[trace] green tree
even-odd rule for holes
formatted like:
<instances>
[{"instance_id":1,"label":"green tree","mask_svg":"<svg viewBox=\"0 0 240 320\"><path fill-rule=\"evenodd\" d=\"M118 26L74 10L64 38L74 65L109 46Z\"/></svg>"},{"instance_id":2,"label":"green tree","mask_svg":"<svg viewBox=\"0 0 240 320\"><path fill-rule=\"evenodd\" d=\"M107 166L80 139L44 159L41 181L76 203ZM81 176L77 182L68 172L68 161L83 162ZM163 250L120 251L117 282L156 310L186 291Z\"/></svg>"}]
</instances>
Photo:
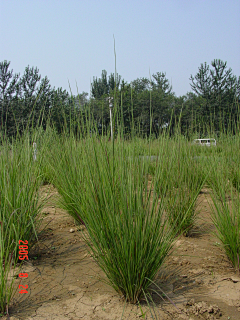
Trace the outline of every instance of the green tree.
<instances>
[{"instance_id":1,"label":"green tree","mask_svg":"<svg viewBox=\"0 0 240 320\"><path fill-rule=\"evenodd\" d=\"M116 85L116 88L118 91L121 79L121 77L117 73L115 78L114 72L113 74L112 72L108 78L107 77L107 72L106 70L102 70L101 78L93 77L93 81L91 85L91 91L93 98L98 99L102 98L105 95L107 95L114 91Z\"/></svg>"},{"instance_id":2,"label":"green tree","mask_svg":"<svg viewBox=\"0 0 240 320\"><path fill-rule=\"evenodd\" d=\"M77 95L74 100L75 100L75 104L77 108L82 109L83 109L86 104L87 106L88 100L88 93L83 91L82 93L78 94Z\"/></svg>"},{"instance_id":3,"label":"green tree","mask_svg":"<svg viewBox=\"0 0 240 320\"><path fill-rule=\"evenodd\" d=\"M36 68L27 66L23 75L20 80L21 93L20 94L21 99L20 100L18 106L14 111L17 124L18 128L20 132L27 126L31 125L35 126L40 123L44 126L46 125L46 120L49 115L50 108L51 102L51 97L52 91L49 79L45 76L42 80L38 70L40 69Z\"/></svg>"},{"instance_id":4,"label":"green tree","mask_svg":"<svg viewBox=\"0 0 240 320\"><path fill-rule=\"evenodd\" d=\"M0 122L0 130L7 128L12 132L14 127L14 116L12 111L13 107L13 104L16 105L20 96L21 87L19 80L19 74L13 74L13 70L9 70L10 61L5 60L2 62L0 62Z\"/></svg>"},{"instance_id":5,"label":"green tree","mask_svg":"<svg viewBox=\"0 0 240 320\"><path fill-rule=\"evenodd\" d=\"M151 133L158 136L164 126L165 127L170 122L172 109L173 107L174 93L171 86L169 81L166 77L165 73L156 72L158 73L153 74L150 80L147 78L138 78L132 82L133 94L133 103L135 112L137 115L136 121L139 125L143 134L150 135L150 127L151 129Z\"/></svg>"},{"instance_id":6,"label":"green tree","mask_svg":"<svg viewBox=\"0 0 240 320\"><path fill-rule=\"evenodd\" d=\"M227 62L223 62L222 60L216 59L211 62L211 68L206 62L200 66L198 72L193 78L192 74L190 78L191 82L190 84L193 91L198 95L205 99L206 103L201 113L204 115L205 121L209 122L212 115L214 121L214 125L218 130L220 126L220 121L225 126L227 126L227 119L231 116L236 117L237 113L237 107L236 100L240 101L239 100L240 77L238 78L232 74L232 69L227 67Z\"/></svg>"},{"instance_id":7,"label":"green tree","mask_svg":"<svg viewBox=\"0 0 240 320\"><path fill-rule=\"evenodd\" d=\"M180 124L181 133L191 138L193 134L197 132L203 135L205 134L205 124L204 111L206 107L206 101L203 97L192 92L188 92L187 94L179 97L174 97L174 121Z\"/></svg>"},{"instance_id":8,"label":"green tree","mask_svg":"<svg viewBox=\"0 0 240 320\"><path fill-rule=\"evenodd\" d=\"M69 110L68 106L69 106L70 97L69 93L61 88L57 88L57 89L53 88L51 95L50 117L51 124L54 125L54 126L59 133L63 131L64 127L68 125L67 122L67 118L69 118L69 114L68 110Z\"/></svg>"}]
</instances>

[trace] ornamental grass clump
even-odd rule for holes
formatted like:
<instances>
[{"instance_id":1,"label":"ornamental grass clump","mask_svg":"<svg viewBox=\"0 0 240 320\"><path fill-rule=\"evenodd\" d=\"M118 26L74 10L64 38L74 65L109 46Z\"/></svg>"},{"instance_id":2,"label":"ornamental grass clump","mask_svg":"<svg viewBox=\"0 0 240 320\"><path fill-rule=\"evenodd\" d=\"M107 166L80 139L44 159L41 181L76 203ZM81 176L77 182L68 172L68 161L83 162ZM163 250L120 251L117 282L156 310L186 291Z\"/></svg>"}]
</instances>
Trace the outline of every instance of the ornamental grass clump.
<instances>
[{"instance_id":1,"label":"ornamental grass clump","mask_svg":"<svg viewBox=\"0 0 240 320\"><path fill-rule=\"evenodd\" d=\"M190 191L183 185L175 190L174 186L173 189L168 191L166 198L166 207L168 218L171 224L177 224L179 227L179 233L185 236L189 236L191 232L196 225L197 212L195 207L195 203L199 192L194 191Z\"/></svg>"},{"instance_id":2,"label":"ornamental grass clump","mask_svg":"<svg viewBox=\"0 0 240 320\"><path fill-rule=\"evenodd\" d=\"M231 178L231 162L229 159L230 154L228 149L227 144L224 143L225 150L219 155L218 153L213 154L210 159L209 157L208 159L208 163L205 163L205 165L204 170L209 173L208 174L207 180L207 184L210 189L214 190L215 197L218 198L219 201L224 202L231 192L231 188L233 185ZM223 192L225 192L224 197L223 196Z\"/></svg>"},{"instance_id":3,"label":"ornamental grass clump","mask_svg":"<svg viewBox=\"0 0 240 320\"><path fill-rule=\"evenodd\" d=\"M39 165L33 161L32 147L27 136L21 140L15 141L10 144L2 141L2 147L0 157L0 313L6 312L13 293L12 281L8 281L10 270L15 267L18 260L18 240L28 240L29 246L32 247L37 237L36 230L36 226L41 220L36 220L41 208L38 197L38 192L41 180Z\"/></svg>"},{"instance_id":4,"label":"ornamental grass clump","mask_svg":"<svg viewBox=\"0 0 240 320\"><path fill-rule=\"evenodd\" d=\"M224 155L224 156L226 160L226 168L228 169L229 175L229 179L234 187L235 188L240 192L240 147L239 149L240 141L240 135L237 135L232 137L228 137L225 141L224 146L225 144Z\"/></svg>"},{"instance_id":5,"label":"ornamental grass clump","mask_svg":"<svg viewBox=\"0 0 240 320\"><path fill-rule=\"evenodd\" d=\"M201 168L201 164L194 159L194 154L191 153L191 148L186 141L178 137L171 151L174 155L175 161L168 163L168 170L170 171L167 191L165 197L167 215L171 225L176 225L180 233L188 237L196 226L197 213L196 206L196 201L205 181L205 175Z\"/></svg>"},{"instance_id":6,"label":"ornamental grass clump","mask_svg":"<svg viewBox=\"0 0 240 320\"><path fill-rule=\"evenodd\" d=\"M216 228L216 235L220 241L221 245L227 256L235 268L239 271L240 245L240 196L239 198L240 182L238 176L240 163L239 136L231 137L226 136L222 143L223 147L223 151L220 158L217 156L212 158L212 168L211 168L209 184L212 190L212 198L213 202L212 209L212 219Z\"/></svg>"},{"instance_id":7,"label":"ornamental grass clump","mask_svg":"<svg viewBox=\"0 0 240 320\"><path fill-rule=\"evenodd\" d=\"M85 197L84 183L85 175L84 151L82 145L87 143L84 139L78 140L73 136L66 135L62 137L55 135L52 139L52 144L46 153L45 158L48 158L49 167L48 169L51 173L53 183L61 197L58 204L71 215L78 224L84 224L81 214L81 206L82 202L81 197Z\"/></svg>"},{"instance_id":8,"label":"ornamental grass clump","mask_svg":"<svg viewBox=\"0 0 240 320\"><path fill-rule=\"evenodd\" d=\"M86 226L87 233L85 239L93 256L106 275L107 281L115 290L124 295L127 301L135 303L143 297L171 249L177 231L175 226L170 226L164 216L164 204L155 191L149 192L148 169L150 162L150 157L143 161L139 161L138 140L132 139L131 148L125 147L124 140L118 139L112 142L92 136L79 143L72 140L71 145L62 144L61 149L62 154L60 164L55 166L55 184L59 187L62 182L67 181L61 188L67 196L62 197L66 207L79 223L83 222ZM158 181L162 181L163 188L166 183L163 179L161 166L157 167L150 191ZM161 150L166 149L167 147L164 139L158 143ZM160 162L165 160L161 157Z\"/></svg>"},{"instance_id":9,"label":"ornamental grass clump","mask_svg":"<svg viewBox=\"0 0 240 320\"><path fill-rule=\"evenodd\" d=\"M12 297L14 293L14 279L9 278L9 276L12 270L15 269L16 265L16 260L14 263L13 253L15 248L16 251L17 249L17 245L15 242L15 247L12 245L7 246L5 243L6 243L5 234L3 230L3 223L1 220L0 225L0 315L3 315L4 313L8 314L8 307L10 303Z\"/></svg>"},{"instance_id":10,"label":"ornamental grass clump","mask_svg":"<svg viewBox=\"0 0 240 320\"><path fill-rule=\"evenodd\" d=\"M221 245L227 256L235 268L239 273L240 267L239 263L240 257L240 202L239 193L232 186L230 192L226 197L227 192L222 188L220 196L218 189L213 188L212 201L213 199L212 214L212 219L215 225L217 231L215 233L220 241ZM228 199L230 195L230 200Z\"/></svg>"}]
</instances>

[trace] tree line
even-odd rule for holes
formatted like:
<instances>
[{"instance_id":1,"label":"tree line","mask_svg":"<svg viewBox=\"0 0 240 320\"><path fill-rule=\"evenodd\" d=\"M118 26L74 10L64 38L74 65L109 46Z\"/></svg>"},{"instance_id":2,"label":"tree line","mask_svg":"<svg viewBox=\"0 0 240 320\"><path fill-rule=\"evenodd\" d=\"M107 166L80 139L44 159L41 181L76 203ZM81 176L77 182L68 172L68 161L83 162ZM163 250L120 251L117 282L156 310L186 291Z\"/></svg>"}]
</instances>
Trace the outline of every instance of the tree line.
<instances>
[{"instance_id":1,"label":"tree line","mask_svg":"<svg viewBox=\"0 0 240 320\"><path fill-rule=\"evenodd\" d=\"M178 98L164 72L156 72L149 78L138 78L130 83L126 82L120 75L112 73L108 76L107 71L103 70L100 78L92 78L90 98L87 93L83 92L75 96L60 88L51 87L50 81L46 76L42 79L38 68L27 66L22 76L13 73L10 67L10 62L5 60L0 63L0 130L8 136L13 136L27 128L34 127L41 125L44 129L49 122L59 133L70 128L77 130L86 122L90 115L94 119L97 131L101 134L105 134L108 130L110 121L109 110L109 97L113 97L114 105L115 133L118 129L117 122L123 123L126 136L131 133L133 127L143 135L153 135L157 137L166 126L173 132L177 127L184 134L190 134L196 131L200 132L209 124L215 132L229 129L234 130L239 119L240 78L234 75L231 68L227 68L227 63L215 58L210 66L206 63L201 64L197 73L189 78L192 91Z\"/></svg>"}]
</instances>

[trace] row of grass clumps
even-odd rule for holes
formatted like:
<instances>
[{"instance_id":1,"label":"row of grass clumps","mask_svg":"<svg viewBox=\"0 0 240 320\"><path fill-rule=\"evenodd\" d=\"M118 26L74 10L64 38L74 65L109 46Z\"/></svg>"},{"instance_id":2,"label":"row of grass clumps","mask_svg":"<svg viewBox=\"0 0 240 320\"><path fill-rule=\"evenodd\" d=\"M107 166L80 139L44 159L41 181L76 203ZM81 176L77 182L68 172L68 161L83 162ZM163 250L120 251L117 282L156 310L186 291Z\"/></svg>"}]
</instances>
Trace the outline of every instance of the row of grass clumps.
<instances>
[{"instance_id":1,"label":"row of grass clumps","mask_svg":"<svg viewBox=\"0 0 240 320\"><path fill-rule=\"evenodd\" d=\"M32 146L27 135L24 138L15 140L11 143L4 140L1 141L0 162L0 314L7 312L9 304L14 292L13 282L14 278L10 277L10 272L15 269L18 261L18 252L19 240L27 240L30 248L37 241L37 234L36 230L40 222L37 218L41 209L41 205L39 201L38 191L41 182L40 167L34 163L33 158Z\"/></svg>"},{"instance_id":2,"label":"row of grass clumps","mask_svg":"<svg viewBox=\"0 0 240 320\"><path fill-rule=\"evenodd\" d=\"M124 295L127 301L135 303L144 296L162 264L170 253L177 235L189 235L196 225L196 200L206 179L206 174L199 163L195 161L187 141L179 136L171 139L165 134L153 143L157 145L153 155L150 141L146 141L149 146L146 153L142 156L143 140L133 137L130 145L125 143L120 135L112 142L105 138L92 135L79 140L70 135L65 141L56 137L56 144L48 156L54 177L53 181L62 197L62 205L77 222L86 226L89 235L85 239L93 256L106 275L109 283L114 289Z\"/></svg>"},{"instance_id":3,"label":"row of grass clumps","mask_svg":"<svg viewBox=\"0 0 240 320\"><path fill-rule=\"evenodd\" d=\"M134 303L145 297L158 271L172 250L177 235L190 236L197 225L197 213L196 200L203 186L211 188L213 201L212 218L216 228L216 234L233 265L239 270L240 239L239 166L239 137L231 138L222 137L221 148L197 148L179 134L171 137L165 132L156 141L140 139L133 135L131 141L125 142L120 131L112 142L106 137L94 134L90 125L85 132L92 132L78 138L73 134L65 133L58 135L50 128L38 135L37 142L38 150L37 161L33 161L32 142L27 134L19 140L9 143L2 141L0 161L0 275L1 279L0 292L0 311L5 313L13 293L13 282L9 283L8 277L12 264L16 265L17 259L18 240L28 240L30 246L36 242L40 211L42 203L39 199L38 193L41 183L53 183L61 196L61 204L78 223L86 226L85 240L92 255L107 277L107 282L117 291L124 295L127 301Z\"/></svg>"},{"instance_id":4,"label":"row of grass clumps","mask_svg":"<svg viewBox=\"0 0 240 320\"><path fill-rule=\"evenodd\" d=\"M126 144L120 135L112 142L103 137L91 135L79 140L72 136L64 140L57 138L55 148L52 148L48 157L51 163L51 168L54 177L53 181L62 197L62 204L79 224L85 224L88 234L85 239L89 247L90 252L107 276L108 282L114 289L124 295L126 300L134 303L144 296L162 264L170 253L177 235L190 236L197 225L197 216L196 200L204 185L214 189L213 198L217 195L213 182L216 177L216 163L227 157L225 153L220 154L217 148L213 149L210 156L207 147L203 148L198 157L195 156L195 149L182 136L169 137L164 135L154 142L154 158L152 153L151 142L147 141L148 147L145 155L141 155L144 148L143 141L133 136L130 144ZM237 239L239 235L239 223L233 222L236 232L235 242L231 244L229 238L223 243L221 234L231 235L229 229L219 230L219 220L223 219L220 214L214 215L217 210L213 210L212 218L217 228L217 235L226 248L238 244ZM235 263L226 250L229 259L236 265L239 253L234 249ZM230 177L231 172L225 170L223 176ZM221 189L221 182L214 184Z\"/></svg>"}]
</instances>

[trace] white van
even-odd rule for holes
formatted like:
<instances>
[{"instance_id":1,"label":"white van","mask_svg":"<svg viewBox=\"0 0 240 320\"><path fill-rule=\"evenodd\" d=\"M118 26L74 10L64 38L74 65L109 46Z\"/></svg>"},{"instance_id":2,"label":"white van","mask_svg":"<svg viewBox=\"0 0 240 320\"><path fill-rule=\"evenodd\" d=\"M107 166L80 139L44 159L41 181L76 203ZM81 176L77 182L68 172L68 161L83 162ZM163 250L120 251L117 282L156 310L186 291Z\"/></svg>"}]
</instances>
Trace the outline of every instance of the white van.
<instances>
[{"instance_id":1,"label":"white van","mask_svg":"<svg viewBox=\"0 0 240 320\"><path fill-rule=\"evenodd\" d=\"M216 146L216 140L211 138L206 138L208 139L195 139L193 143L196 145L205 146Z\"/></svg>"}]
</instances>

